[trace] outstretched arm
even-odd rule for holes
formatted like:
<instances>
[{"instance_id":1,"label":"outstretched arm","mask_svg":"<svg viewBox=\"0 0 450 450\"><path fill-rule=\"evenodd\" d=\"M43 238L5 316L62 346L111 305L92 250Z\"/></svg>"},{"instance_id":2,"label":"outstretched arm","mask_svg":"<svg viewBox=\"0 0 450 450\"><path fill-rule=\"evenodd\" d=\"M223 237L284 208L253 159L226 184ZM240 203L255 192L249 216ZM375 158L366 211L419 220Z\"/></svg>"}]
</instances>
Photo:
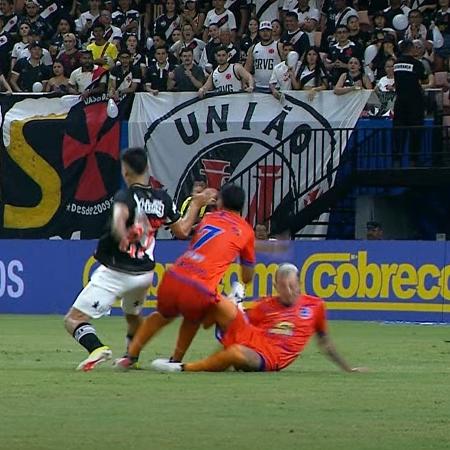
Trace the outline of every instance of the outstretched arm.
<instances>
[{"instance_id":1,"label":"outstretched arm","mask_svg":"<svg viewBox=\"0 0 450 450\"><path fill-rule=\"evenodd\" d=\"M187 213L180 219L176 222L170 225L170 228L174 235L179 239L188 239L190 235L192 228L196 221L201 208L206 205L214 203L217 193L216 189L208 188L200 193L193 195Z\"/></svg>"},{"instance_id":2,"label":"outstretched arm","mask_svg":"<svg viewBox=\"0 0 450 450\"><path fill-rule=\"evenodd\" d=\"M210 74L207 79L207 80L203 86L198 90L198 96L201 98L208 92L213 90L214 88L213 82L212 79L212 74Z\"/></svg>"},{"instance_id":3,"label":"outstretched arm","mask_svg":"<svg viewBox=\"0 0 450 450\"><path fill-rule=\"evenodd\" d=\"M339 367L344 371L349 373L356 372L366 372L367 369L358 367L352 368L346 361L338 352L334 344L330 338L327 334L318 334L318 345L322 352L332 361Z\"/></svg>"}]
</instances>

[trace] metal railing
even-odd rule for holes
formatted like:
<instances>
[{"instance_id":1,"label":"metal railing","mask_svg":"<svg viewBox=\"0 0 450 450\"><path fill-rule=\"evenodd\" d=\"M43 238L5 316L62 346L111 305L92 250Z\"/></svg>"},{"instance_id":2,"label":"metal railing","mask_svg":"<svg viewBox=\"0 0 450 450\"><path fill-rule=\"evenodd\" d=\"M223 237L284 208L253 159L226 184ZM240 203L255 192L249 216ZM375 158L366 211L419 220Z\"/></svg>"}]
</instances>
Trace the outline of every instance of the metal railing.
<instances>
[{"instance_id":1,"label":"metal railing","mask_svg":"<svg viewBox=\"0 0 450 450\"><path fill-rule=\"evenodd\" d=\"M352 175L377 173L381 177L385 171L408 171L412 169L438 170L446 167L450 168L450 127L436 125L392 128L392 121L386 120L386 127L369 128L305 129L298 138L307 141L307 145L301 145L300 153L294 153L289 145L281 145L275 150L270 150L243 171L233 176L232 181L242 186L247 191L247 218L252 225L272 221L286 221L300 212L331 191L352 179ZM364 179L357 181L364 185ZM432 177L428 171L425 176Z\"/></svg>"}]
</instances>

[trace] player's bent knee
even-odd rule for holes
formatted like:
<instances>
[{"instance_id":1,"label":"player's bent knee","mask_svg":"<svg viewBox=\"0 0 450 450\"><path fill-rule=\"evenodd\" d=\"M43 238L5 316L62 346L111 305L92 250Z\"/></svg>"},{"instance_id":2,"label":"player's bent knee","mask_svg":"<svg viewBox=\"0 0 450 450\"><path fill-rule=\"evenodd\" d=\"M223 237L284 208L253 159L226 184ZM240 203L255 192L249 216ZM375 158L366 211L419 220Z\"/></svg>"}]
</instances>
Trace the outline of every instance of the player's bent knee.
<instances>
[{"instance_id":1,"label":"player's bent knee","mask_svg":"<svg viewBox=\"0 0 450 450\"><path fill-rule=\"evenodd\" d=\"M91 318L85 314L78 310L74 308L71 308L65 316L63 321L65 327L67 331L71 332L75 329L77 325L83 322L88 322Z\"/></svg>"},{"instance_id":2,"label":"player's bent knee","mask_svg":"<svg viewBox=\"0 0 450 450\"><path fill-rule=\"evenodd\" d=\"M246 365L248 361L245 353L243 350L243 346L242 346L238 344L234 344L227 348L227 352L232 356L233 360L234 363L240 365Z\"/></svg>"},{"instance_id":3,"label":"player's bent knee","mask_svg":"<svg viewBox=\"0 0 450 450\"><path fill-rule=\"evenodd\" d=\"M242 345L235 344L228 348L232 349L235 361L234 365L235 369L239 370L250 371L260 371L263 366L261 357L258 353L251 349Z\"/></svg>"}]
</instances>

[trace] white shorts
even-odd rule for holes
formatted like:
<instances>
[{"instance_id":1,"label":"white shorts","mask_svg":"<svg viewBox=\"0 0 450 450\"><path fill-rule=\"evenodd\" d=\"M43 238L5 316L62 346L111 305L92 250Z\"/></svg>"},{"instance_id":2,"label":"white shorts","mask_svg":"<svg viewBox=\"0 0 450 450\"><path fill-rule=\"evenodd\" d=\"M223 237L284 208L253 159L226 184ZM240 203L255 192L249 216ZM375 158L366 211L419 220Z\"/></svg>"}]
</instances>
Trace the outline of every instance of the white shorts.
<instances>
[{"instance_id":1,"label":"white shorts","mask_svg":"<svg viewBox=\"0 0 450 450\"><path fill-rule=\"evenodd\" d=\"M135 315L139 315L142 309L149 288L152 282L153 276L153 272L149 272L142 274L133 274L116 271L102 265L93 272L90 281L80 293L72 306L92 318L99 318L110 313L111 307L117 298L121 299L121 307L125 314Z\"/></svg>"}]
</instances>

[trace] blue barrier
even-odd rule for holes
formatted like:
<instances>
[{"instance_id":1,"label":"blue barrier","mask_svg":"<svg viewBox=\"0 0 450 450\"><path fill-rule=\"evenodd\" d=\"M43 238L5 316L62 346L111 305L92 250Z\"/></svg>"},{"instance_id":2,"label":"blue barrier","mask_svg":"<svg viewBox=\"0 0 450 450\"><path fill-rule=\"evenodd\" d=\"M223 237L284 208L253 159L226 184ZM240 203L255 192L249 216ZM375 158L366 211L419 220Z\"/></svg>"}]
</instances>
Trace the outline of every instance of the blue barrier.
<instances>
[{"instance_id":1,"label":"blue barrier","mask_svg":"<svg viewBox=\"0 0 450 450\"><path fill-rule=\"evenodd\" d=\"M394 137L393 130L393 121L390 119L359 119L356 125L355 130L350 139L347 145L348 149L356 148L357 152L356 165L358 169L377 169L392 168L393 164L392 158L393 154ZM424 124L424 129L421 135L422 142L420 154L421 163L427 165L432 164L434 122L433 119L425 119ZM406 148L401 151L402 157L401 164L406 167L409 166L407 154L409 153ZM405 146L407 147L409 141L405 140Z\"/></svg>"},{"instance_id":2,"label":"blue barrier","mask_svg":"<svg viewBox=\"0 0 450 450\"><path fill-rule=\"evenodd\" d=\"M342 319L450 322L450 275L449 248L447 242L413 242L321 241L317 242L285 242L288 247L284 252L270 252L258 254L254 283L247 287L247 295L252 299L271 294L273 290L272 281L278 262L291 261L301 267L301 282L308 292L326 299L330 318ZM1 240L0 245L0 313L37 314L65 313L97 265L92 256L96 241L53 241L39 240L19 241ZM186 247L187 243L176 241L158 241L156 248L156 260L154 283L149 292L147 306L153 306L158 284L167 268ZM220 289L227 293L231 284L238 276L240 266L233 264L223 279Z\"/></svg>"}]
</instances>

